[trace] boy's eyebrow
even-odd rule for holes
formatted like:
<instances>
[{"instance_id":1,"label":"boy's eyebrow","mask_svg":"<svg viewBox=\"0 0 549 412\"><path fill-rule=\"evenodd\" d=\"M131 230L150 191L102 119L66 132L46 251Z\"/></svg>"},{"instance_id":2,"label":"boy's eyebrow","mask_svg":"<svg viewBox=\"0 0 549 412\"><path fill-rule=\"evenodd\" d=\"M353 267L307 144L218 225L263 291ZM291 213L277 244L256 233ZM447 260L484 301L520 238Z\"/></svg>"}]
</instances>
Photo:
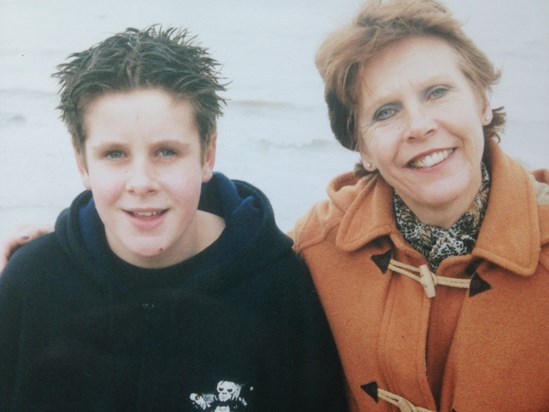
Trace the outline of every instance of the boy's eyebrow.
<instances>
[{"instance_id":1,"label":"boy's eyebrow","mask_svg":"<svg viewBox=\"0 0 549 412\"><path fill-rule=\"evenodd\" d=\"M106 150L121 149L126 147L130 144L122 141L108 141L106 142L101 142L97 144L90 147L91 150L95 152L101 152ZM161 139L152 142L151 146L155 148L165 147L163 146L177 147L181 149L186 149L190 147L191 143L175 139Z\"/></svg>"},{"instance_id":2,"label":"boy's eyebrow","mask_svg":"<svg viewBox=\"0 0 549 412\"><path fill-rule=\"evenodd\" d=\"M103 151L107 149L117 149L122 148L126 146L124 143L120 142L111 141L109 142L104 142L100 143L90 146L90 149L95 152L98 152Z\"/></svg>"},{"instance_id":3,"label":"boy's eyebrow","mask_svg":"<svg viewBox=\"0 0 549 412\"><path fill-rule=\"evenodd\" d=\"M173 149L182 154L189 153L191 150L191 143L184 141L173 139L163 139L152 143L151 147L153 151L165 149Z\"/></svg>"},{"instance_id":4,"label":"boy's eyebrow","mask_svg":"<svg viewBox=\"0 0 549 412\"><path fill-rule=\"evenodd\" d=\"M187 142L175 139L160 139L152 144L155 146L177 146L182 147L180 146L189 147L191 144Z\"/></svg>"}]
</instances>

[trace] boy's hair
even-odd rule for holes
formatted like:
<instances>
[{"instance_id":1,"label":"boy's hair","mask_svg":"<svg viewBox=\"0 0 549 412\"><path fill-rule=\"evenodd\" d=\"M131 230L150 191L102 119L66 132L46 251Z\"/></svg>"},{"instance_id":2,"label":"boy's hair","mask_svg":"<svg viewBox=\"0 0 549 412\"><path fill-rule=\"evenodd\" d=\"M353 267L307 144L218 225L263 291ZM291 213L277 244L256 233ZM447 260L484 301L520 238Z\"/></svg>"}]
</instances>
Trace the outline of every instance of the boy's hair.
<instances>
[{"instance_id":1,"label":"boy's hair","mask_svg":"<svg viewBox=\"0 0 549 412\"><path fill-rule=\"evenodd\" d=\"M483 97L499 79L500 74L493 66L485 54L464 33L459 23L442 3L436 0L369 0L351 24L330 35L321 46L316 56L316 64L325 84L325 98L328 105L331 127L338 141L345 147L352 150L359 150L360 134L358 126L358 106L361 95L360 78L363 70L369 62L389 47L404 39L418 35L436 36L448 42L456 51L459 57L458 65L475 90ZM505 114L502 108L493 110L493 121L483 128L485 139L493 137L498 139L505 123ZM354 170L360 175L365 174L365 170L359 166L359 170Z\"/></svg>"},{"instance_id":2,"label":"boy's hair","mask_svg":"<svg viewBox=\"0 0 549 412\"><path fill-rule=\"evenodd\" d=\"M143 30L132 28L112 36L82 52L71 54L66 62L57 66L58 71L52 75L59 80L60 105L61 117L70 132L75 149L80 153L84 153L86 134L84 116L86 108L95 98L106 93L126 92L138 89L157 88L164 90L178 99L186 100L192 104L199 133L202 152L204 153L216 128L217 117L222 115L222 106L226 101L217 94L225 89L226 84L221 84L218 69L219 63L210 57L206 49L198 46L194 43L196 37L190 37L187 31L175 28L163 29L159 26L151 26Z\"/></svg>"}]
</instances>

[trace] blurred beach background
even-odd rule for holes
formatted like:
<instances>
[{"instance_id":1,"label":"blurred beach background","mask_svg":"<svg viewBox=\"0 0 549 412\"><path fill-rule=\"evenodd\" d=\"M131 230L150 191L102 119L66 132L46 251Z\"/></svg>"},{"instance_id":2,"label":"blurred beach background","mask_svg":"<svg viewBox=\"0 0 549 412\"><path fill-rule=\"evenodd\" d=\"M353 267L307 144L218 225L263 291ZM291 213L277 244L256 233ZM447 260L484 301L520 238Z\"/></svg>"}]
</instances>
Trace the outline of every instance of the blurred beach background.
<instances>
[{"instance_id":1,"label":"blurred beach background","mask_svg":"<svg viewBox=\"0 0 549 412\"><path fill-rule=\"evenodd\" d=\"M315 52L327 34L351 19L363 2L358 0L193 0L98 0L81 2L72 0L0 0L0 240L22 223L53 223L56 216L82 188L73 157L69 137L55 110L57 103L57 85L50 75L69 54L86 48L110 35L130 27L142 28L152 24L187 27L222 65L222 74L230 83L227 94L228 105L219 124L217 168L233 178L246 180L260 187L271 199L279 225L286 230L317 201L324 198L327 183L335 175L351 169L359 156L340 147L332 136L327 119L322 84L314 65ZM492 95L493 107L504 105L508 113L508 127L501 146L530 169L549 167L549 4L548 0L447 0L446 4L464 24L465 30L502 70L504 76Z\"/></svg>"}]
</instances>

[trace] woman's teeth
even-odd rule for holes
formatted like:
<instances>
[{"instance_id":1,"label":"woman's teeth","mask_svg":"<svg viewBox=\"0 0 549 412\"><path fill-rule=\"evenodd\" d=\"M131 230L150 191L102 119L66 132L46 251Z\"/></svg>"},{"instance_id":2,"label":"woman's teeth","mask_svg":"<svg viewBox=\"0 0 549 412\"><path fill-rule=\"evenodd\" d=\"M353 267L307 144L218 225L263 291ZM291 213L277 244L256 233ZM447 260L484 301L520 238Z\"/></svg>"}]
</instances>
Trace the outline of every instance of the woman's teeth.
<instances>
[{"instance_id":1,"label":"woman's teeth","mask_svg":"<svg viewBox=\"0 0 549 412\"><path fill-rule=\"evenodd\" d=\"M431 167L443 161L452 153L452 149L448 149L440 151L431 154L419 159L411 161L409 166L416 168L424 168Z\"/></svg>"}]
</instances>

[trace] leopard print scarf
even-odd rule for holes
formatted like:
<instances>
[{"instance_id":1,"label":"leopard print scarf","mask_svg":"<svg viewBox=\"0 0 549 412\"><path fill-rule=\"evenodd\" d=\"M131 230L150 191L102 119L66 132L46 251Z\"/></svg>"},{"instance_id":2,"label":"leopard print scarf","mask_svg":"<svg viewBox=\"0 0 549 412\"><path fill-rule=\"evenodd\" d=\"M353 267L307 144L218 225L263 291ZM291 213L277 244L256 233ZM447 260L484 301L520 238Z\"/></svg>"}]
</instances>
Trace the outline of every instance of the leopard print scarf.
<instances>
[{"instance_id":1,"label":"leopard print scarf","mask_svg":"<svg viewBox=\"0 0 549 412\"><path fill-rule=\"evenodd\" d=\"M437 269L441 261L448 257L465 255L471 252L475 244L486 210L490 186L490 176L483 162L482 167L482 181L480 190L468 211L452 226L446 229L421 223L410 209L403 201L398 194L394 193L394 211L398 228L408 242L428 260L433 272Z\"/></svg>"}]
</instances>

